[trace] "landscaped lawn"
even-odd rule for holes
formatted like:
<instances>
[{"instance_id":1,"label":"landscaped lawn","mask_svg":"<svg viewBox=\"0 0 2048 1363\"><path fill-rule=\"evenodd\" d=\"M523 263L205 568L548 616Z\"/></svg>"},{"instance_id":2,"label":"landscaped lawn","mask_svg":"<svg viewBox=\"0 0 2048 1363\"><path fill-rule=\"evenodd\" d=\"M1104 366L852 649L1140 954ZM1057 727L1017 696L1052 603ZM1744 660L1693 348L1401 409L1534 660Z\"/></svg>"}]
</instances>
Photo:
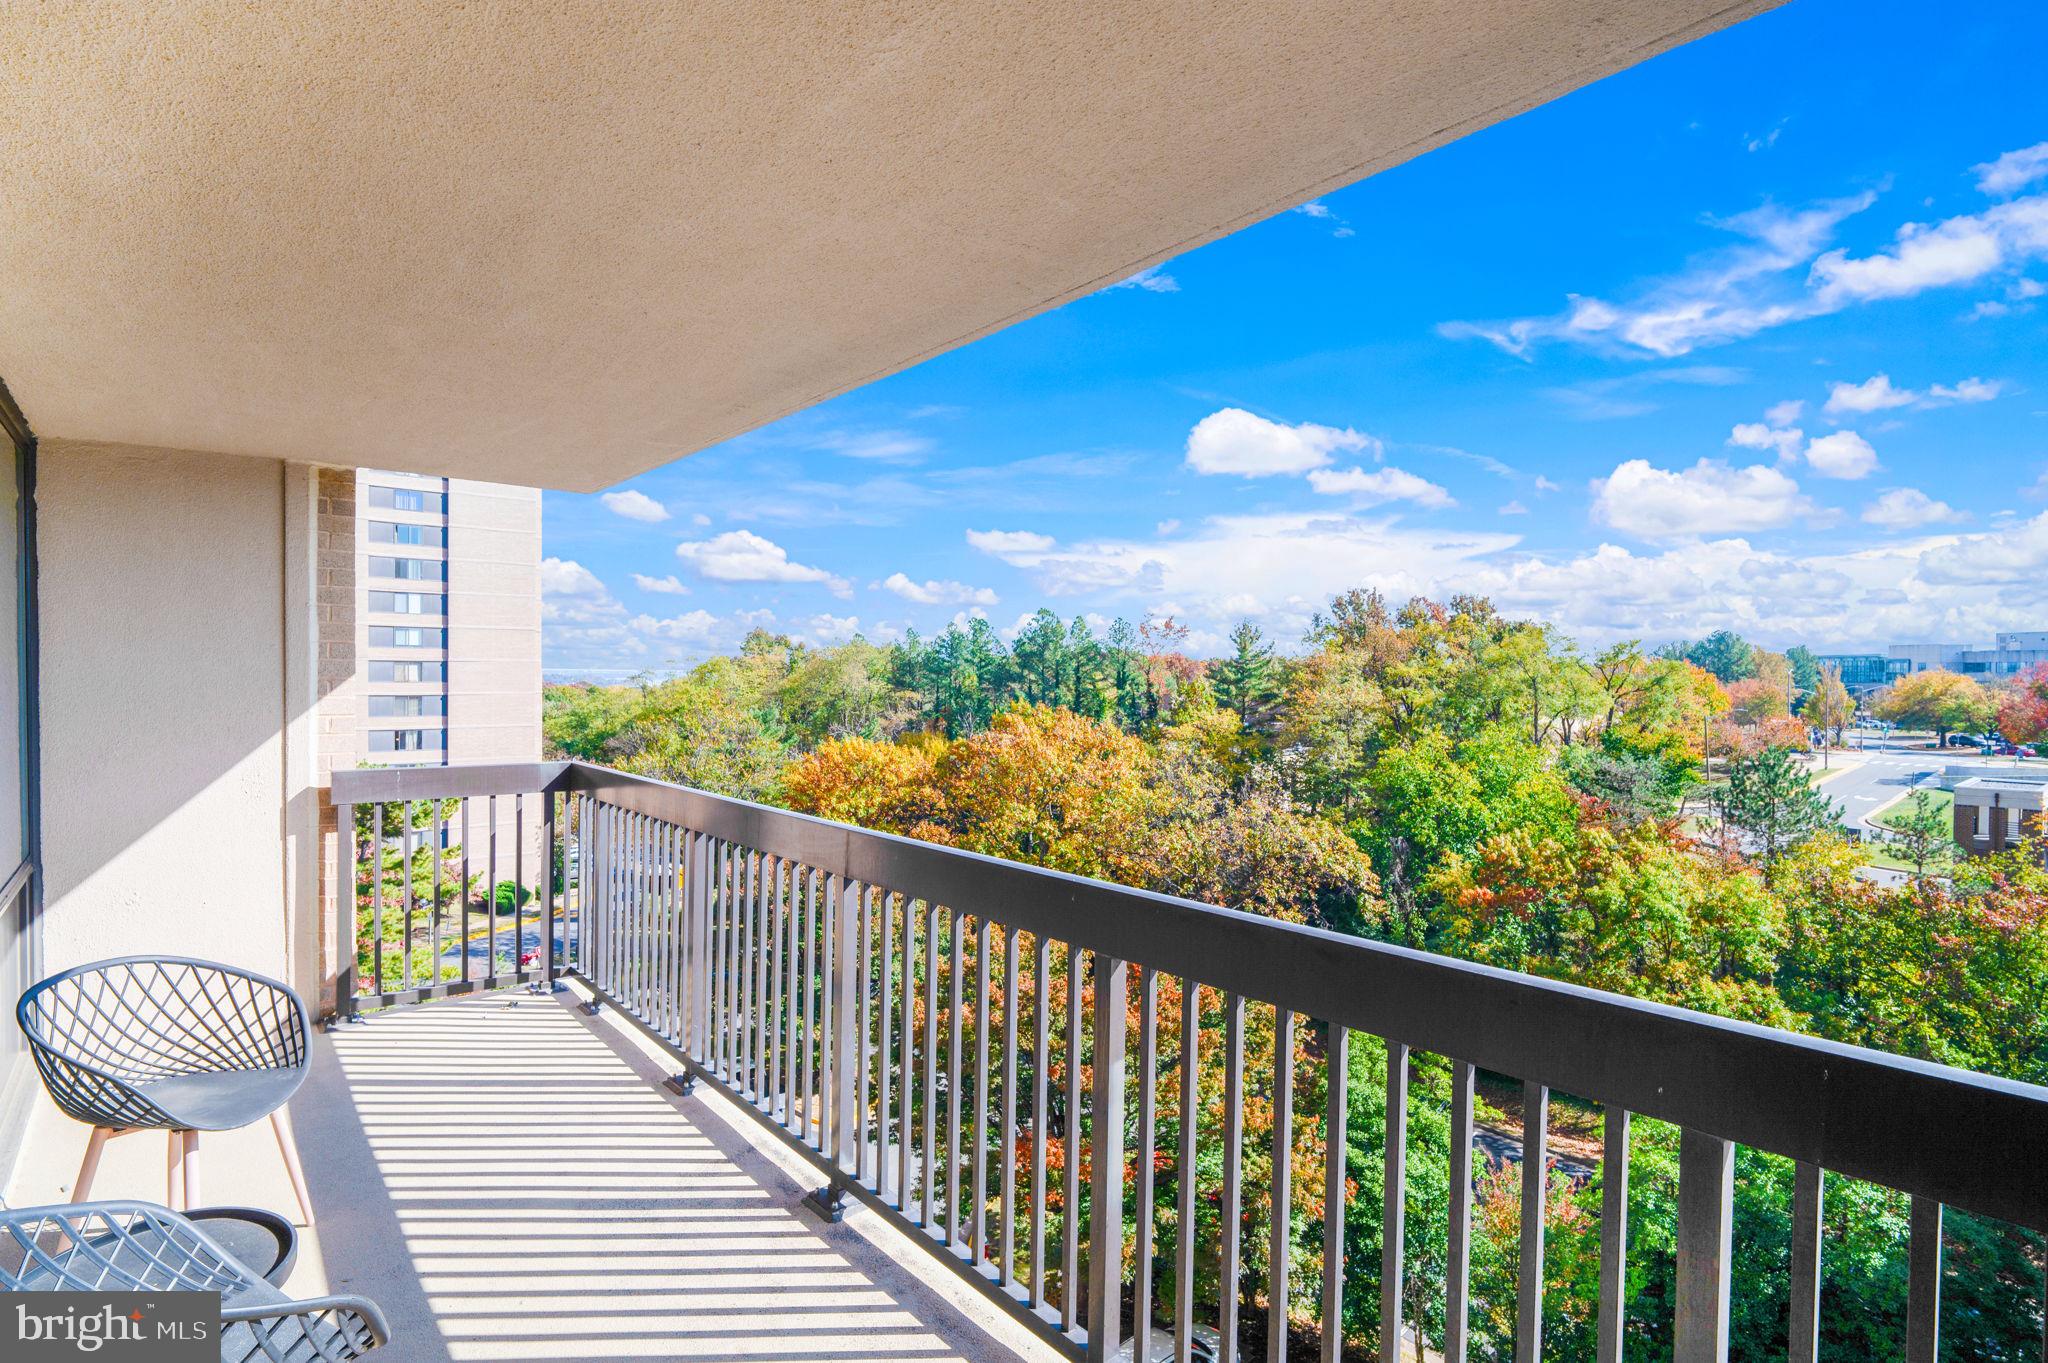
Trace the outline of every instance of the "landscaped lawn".
<instances>
[{"instance_id":1,"label":"landscaped lawn","mask_svg":"<svg viewBox=\"0 0 2048 1363\"><path fill-rule=\"evenodd\" d=\"M1873 821L1895 830L1902 828L1904 819L1913 812L1913 792L1909 792L1870 817ZM1945 825L1952 824L1953 793L1947 791L1931 790L1926 793L1930 796L1929 807L1940 814Z\"/></svg>"}]
</instances>

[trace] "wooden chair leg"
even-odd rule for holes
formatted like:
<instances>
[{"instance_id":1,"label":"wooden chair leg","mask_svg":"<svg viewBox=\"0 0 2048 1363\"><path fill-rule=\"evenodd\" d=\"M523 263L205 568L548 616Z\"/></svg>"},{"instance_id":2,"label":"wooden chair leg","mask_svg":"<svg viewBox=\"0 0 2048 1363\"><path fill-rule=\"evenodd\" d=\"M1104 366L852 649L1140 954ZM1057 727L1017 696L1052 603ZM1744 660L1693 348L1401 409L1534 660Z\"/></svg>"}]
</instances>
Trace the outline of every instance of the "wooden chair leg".
<instances>
[{"instance_id":1,"label":"wooden chair leg","mask_svg":"<svg viewBox=\"0 0 2048 1363\"><path fill-rule=\"evenodd\" d=\"M77 1203L87 1201L107 1142L114 1133L114 1129L104 1126L96 1126L92 1129L87 1148L75 1180L70 1202Z\"/></svg>"},{"instance_id":2,"label":"wooden chair leg","mask_svg":"<svg viewBox=\"0 0 2048 1363\"><path fill-rule=\"evenodd\" d=\"M271 1113L271 1123L303 1217L303 1226L310 1228L314 1225L314 1213L296 1145L295 1136L287 1109L282 1106Z\"/></svg>"},{"instance_id":3,"label":"wooden chair leg","mask_svg":"<svg viewBox=\"0 0 2048 1363\"><path fill-rule=\"evenodd\" d=\"M184 1191L186 1210L204 1205L200 1190L199 1156L200 1134L198 1130L188 1130L183 1133L182 1159Z\"/></svg>"},{"instance_id":4,"label":"wooden chair leg","mask_svg":"<svg viewBox=\"0 0 2048 1363\"><path fill-rule=\"evenodd\" d=\"M177 1130L169 1130L167 1134L167 1205L173 1210L183 1212L187 1206L184 1196L184 1150L183 1133Z\"/></svg>"}]
</instances>

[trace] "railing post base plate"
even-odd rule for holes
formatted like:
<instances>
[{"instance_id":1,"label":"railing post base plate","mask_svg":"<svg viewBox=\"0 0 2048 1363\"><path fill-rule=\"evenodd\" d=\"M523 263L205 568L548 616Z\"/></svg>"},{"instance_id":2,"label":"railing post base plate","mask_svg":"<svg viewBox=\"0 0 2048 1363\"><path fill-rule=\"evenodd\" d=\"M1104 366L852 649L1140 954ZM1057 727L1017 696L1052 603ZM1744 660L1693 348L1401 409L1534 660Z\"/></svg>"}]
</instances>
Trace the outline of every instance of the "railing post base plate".
<instances>
[{"instance_id":1,"label":"railing post base plate","mask_svg":"<svg viewBox=\"0 0 2048 1363\"><path fill-rule=\"evenodd\" d=\"M694 1093L697 1082L696 1074L688 1072L678 1072L665 1081L663 1087L679 1096L688 1097Z\"/></svg>"},{"instance_id":2,"label":"railing post base plate","mask_svg":"<svg viewBox=\"0 0 2048 1363\"><path fill-rule=\"evenodd\" d=\"M600 1000L593 998L581 1005L581 1011L585 1014L591 1016L598 1016L603 1010L603 1005Z\"/></svg>"},{"instance_id":3,"label":"railing post base plate","mask_svg":"<svg viewBox=\"0 0 2048 1363\"><path fill-rule=\"evenodd\" d=\"M828 1223L839 1223L844 1219L846 1197L845 1190L834 1182L807 1194L802 1202Z\"/></svg>"}]
</instances>

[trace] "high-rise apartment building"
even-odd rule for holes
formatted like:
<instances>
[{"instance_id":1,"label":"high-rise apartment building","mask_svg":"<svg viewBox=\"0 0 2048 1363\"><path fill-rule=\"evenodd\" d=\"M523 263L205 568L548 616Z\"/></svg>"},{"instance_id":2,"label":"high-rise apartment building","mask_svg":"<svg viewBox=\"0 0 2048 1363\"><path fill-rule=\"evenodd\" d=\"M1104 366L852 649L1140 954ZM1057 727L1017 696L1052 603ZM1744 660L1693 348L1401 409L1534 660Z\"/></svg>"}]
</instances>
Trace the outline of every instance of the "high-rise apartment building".
<instances>
[{"instance_id":1,"label":"high-rise apartment building","mask_svg":"<svg viewBox=\"0 0 2048 1363\"><path fill-rule=\"evenodd\" d=\"M540 706L541 644L540 588L541 496L538 489L361 469L356 478L359 690L357 760L378 766L538 760L541 753Z\"/></svg>"}]
</instances>

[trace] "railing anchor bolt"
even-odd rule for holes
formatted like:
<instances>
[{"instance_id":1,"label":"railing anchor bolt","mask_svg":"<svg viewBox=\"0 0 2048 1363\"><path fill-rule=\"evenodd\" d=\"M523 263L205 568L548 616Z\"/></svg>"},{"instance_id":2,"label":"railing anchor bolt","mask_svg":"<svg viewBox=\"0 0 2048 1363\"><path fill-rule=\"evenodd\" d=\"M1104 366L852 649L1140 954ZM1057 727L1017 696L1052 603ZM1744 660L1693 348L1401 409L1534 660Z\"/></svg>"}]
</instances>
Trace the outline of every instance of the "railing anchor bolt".
<instances>
[{"instance_id":1,"label":"railing anchor bolt","mask_svg":"<svg viewBox=\"0 0 2048 1363\"><path fill-rule=\"evenodd\" d=\"M845 1209L845 1189L835 1182L818 1189L805 1197L802 1201L828 1223L838 1223L843 1221Z\"/></svg>"},{"instance_id":2,"label":"railing anchor bolt","mask_svg":"<svg viewBox=\"0 0 2048 1363\"><path fill-rule=\"evenodd\" d=\"M696 1074L688 1072L678 1072L665 1081L663 1087L680 1096L688 1097L694 1092L697 1081Z\"/></svg>"},{"instance_id":3,"label":"railing anchor bolt","mask_svg":"<svg viewBox=\"0 0 2048 1363\"><path fill-rule=\"evenodd\" d=\"M602 1011L603 1006L600 1000L594 998L581 1005L581 1011L585 1014L591 1016L598 1016Z\"/></svg>"}]
</instances>

